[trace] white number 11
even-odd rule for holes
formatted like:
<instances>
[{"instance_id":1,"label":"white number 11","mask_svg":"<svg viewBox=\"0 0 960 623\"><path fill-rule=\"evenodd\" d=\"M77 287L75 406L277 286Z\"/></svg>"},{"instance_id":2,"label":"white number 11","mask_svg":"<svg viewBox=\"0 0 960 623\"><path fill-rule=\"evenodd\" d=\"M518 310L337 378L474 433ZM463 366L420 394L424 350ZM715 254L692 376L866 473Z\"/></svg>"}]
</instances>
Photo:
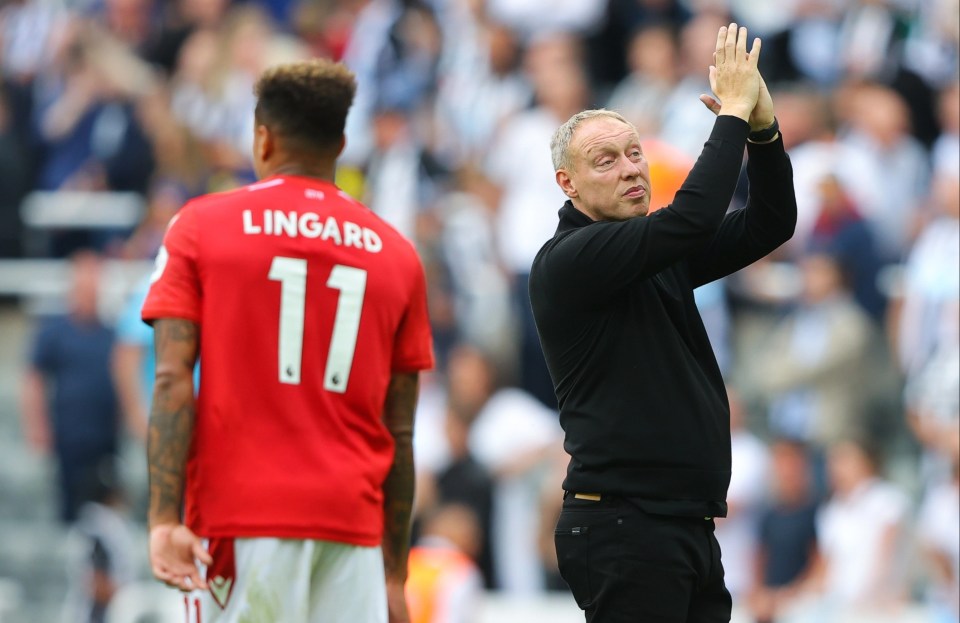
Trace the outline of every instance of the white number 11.
<instances>
[{"instance_id":1,"label":"white number 11","mask_svg":"<svg viewBox=\"0 0 960 623\"><path fill-rule=\"evenodd\" d=\"M366 270L335 264L326 283L328 287L339 291L338 302L324 376L324 388L330 392L345 393L354 356L364 298L367 274ZM281 292L278 357L280 383L299 384L301 379L301 367L306 295L307 261L302 258L273 257L268 279L281 282Z\"/></svg>"}]
</instances>

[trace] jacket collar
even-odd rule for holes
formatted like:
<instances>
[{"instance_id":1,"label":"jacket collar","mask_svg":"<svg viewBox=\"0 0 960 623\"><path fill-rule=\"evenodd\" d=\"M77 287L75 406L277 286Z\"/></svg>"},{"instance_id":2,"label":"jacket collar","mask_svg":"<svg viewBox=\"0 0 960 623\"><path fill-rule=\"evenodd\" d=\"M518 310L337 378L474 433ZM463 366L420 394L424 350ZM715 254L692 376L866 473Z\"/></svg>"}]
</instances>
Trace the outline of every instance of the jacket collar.
<instances>
[{"instance_id":1,"label":"jacket collar","mask_svg":"<svg viewBox=\"0 0 960 623\"><path fill-rule=\"evenodd\" d=\"M558 212L559 220L557 231L558 234L589 225L595 222L585 214L574 207L571 201L568 200Z\"/></svg>"}]
</instances>

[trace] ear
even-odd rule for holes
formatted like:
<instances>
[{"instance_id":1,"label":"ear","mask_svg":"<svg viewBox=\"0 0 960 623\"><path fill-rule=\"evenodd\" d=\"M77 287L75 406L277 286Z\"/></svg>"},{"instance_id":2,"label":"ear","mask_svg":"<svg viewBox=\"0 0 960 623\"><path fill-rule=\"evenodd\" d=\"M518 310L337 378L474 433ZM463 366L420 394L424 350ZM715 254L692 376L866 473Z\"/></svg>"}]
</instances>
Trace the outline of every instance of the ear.
<instances>
[{"instance_id":1,"label":"ear","mask_svg":"<svg viewBox=\"0 0 960 623\"><path fill-rule=\"evenodd\" d=\"M560 169L555 172L555 178L562 191L571 199L578 197L578 193L568 172L564 169Z\"/></svg>"},{"instance_id":2,"label":"ear","mask_svg":"<svg viewBox=\"0 0 960 623\"><path fill-rule=\"evenodd\" d=\"M266 125L257 125L255 129L254 156L256 162L265 162L271 158L276 148L275 140L273 134Z\"/></svg>"},{"instance_id":3,"label":"ear","mask_svg":"<svg viewBox=\"0 0 960 623\"><path fill-rule=\"evenodd\" d=\"M339 157L342 153L345 147L346 143L346 139L345 135L342 135L339 142L336 152L336 157Z\"/></svg>"}]
</instances>

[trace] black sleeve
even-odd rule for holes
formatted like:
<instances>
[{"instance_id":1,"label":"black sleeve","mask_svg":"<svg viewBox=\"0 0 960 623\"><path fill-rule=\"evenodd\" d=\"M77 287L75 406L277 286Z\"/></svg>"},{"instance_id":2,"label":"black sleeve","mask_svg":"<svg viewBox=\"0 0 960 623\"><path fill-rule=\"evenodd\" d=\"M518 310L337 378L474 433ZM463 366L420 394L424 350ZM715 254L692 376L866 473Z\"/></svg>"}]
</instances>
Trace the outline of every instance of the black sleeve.
<instances>
[{"instance_id":1,"label":"black sleeve","mask_svg":"<svg viewBox=\"0 0 960 623\"><path fill-rule=\"evenodd\" d=\"M746 122L736 117L723 115L717 118L712 132L698 160L670 205L650 215L617 222L598 222L582 227L559 240L549 252L545 260L549 272L557 278L552 281L577 292L577 299L600 301L636 281L649 277L686 258L695 251L704 247L714 236L723 219L736 185L743 158L743 150L749 128Z\"/></svg>"},{"instance_id":2,"label":"black sleeve","mask_svg":"<svg viewBox=\"0 0 960 623\"><path fill-rule=\"evenodd\" d=\"M763 257L788 240L793 235L797 218L796 196L794 191L792 166L783 146L782 137L771 143L759 145L748 143L747 175L749 190L746 206L726 216L712 242L690 258L688 265L692 285L696 287L735 272Z\"/></svg>"}]
</instances>

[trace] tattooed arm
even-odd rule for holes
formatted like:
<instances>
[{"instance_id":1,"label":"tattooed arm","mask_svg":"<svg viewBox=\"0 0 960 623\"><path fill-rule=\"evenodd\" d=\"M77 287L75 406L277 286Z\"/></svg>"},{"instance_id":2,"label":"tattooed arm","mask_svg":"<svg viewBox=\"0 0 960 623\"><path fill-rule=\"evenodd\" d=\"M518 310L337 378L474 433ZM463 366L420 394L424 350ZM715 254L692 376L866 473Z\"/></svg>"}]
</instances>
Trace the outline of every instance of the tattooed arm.
<instances>
[{"instance_id":1,"label":"tattooed arm","mask_svg":"<svg viewBox=\"0 0 960 623\"><path fill-rule=\"evenodd\" d=\"M181 506L184 487L187 458L192 438L195 414L193 371L197 360L199 340L196 323L182 319L164 318L155 321L156 379L148 433L149 496L150 560L154 575L169 585L185 590L206 587L194 560L199 559L207 565L212 561L198 538L181 521Z\"/></svg>"},{"instance_id":2,"label":"tattooed arm","mask_svg":"<svg viewBox=\"0 0 960 623\"><path fill-rule=\"evenodd\" d=\"M393 464L383 485L384 497L384 517L385 527L382 545L387 585L388 606L390 623L404 623L409 621L403 589L407 576L407 565L410 542L411 515L414 493L414 471L412 439L413 435L414 415L418 392L418 372L394 374L391 379L384 407L384 422L395 440L395 454Z\"/></svg>"}]
</instances>

